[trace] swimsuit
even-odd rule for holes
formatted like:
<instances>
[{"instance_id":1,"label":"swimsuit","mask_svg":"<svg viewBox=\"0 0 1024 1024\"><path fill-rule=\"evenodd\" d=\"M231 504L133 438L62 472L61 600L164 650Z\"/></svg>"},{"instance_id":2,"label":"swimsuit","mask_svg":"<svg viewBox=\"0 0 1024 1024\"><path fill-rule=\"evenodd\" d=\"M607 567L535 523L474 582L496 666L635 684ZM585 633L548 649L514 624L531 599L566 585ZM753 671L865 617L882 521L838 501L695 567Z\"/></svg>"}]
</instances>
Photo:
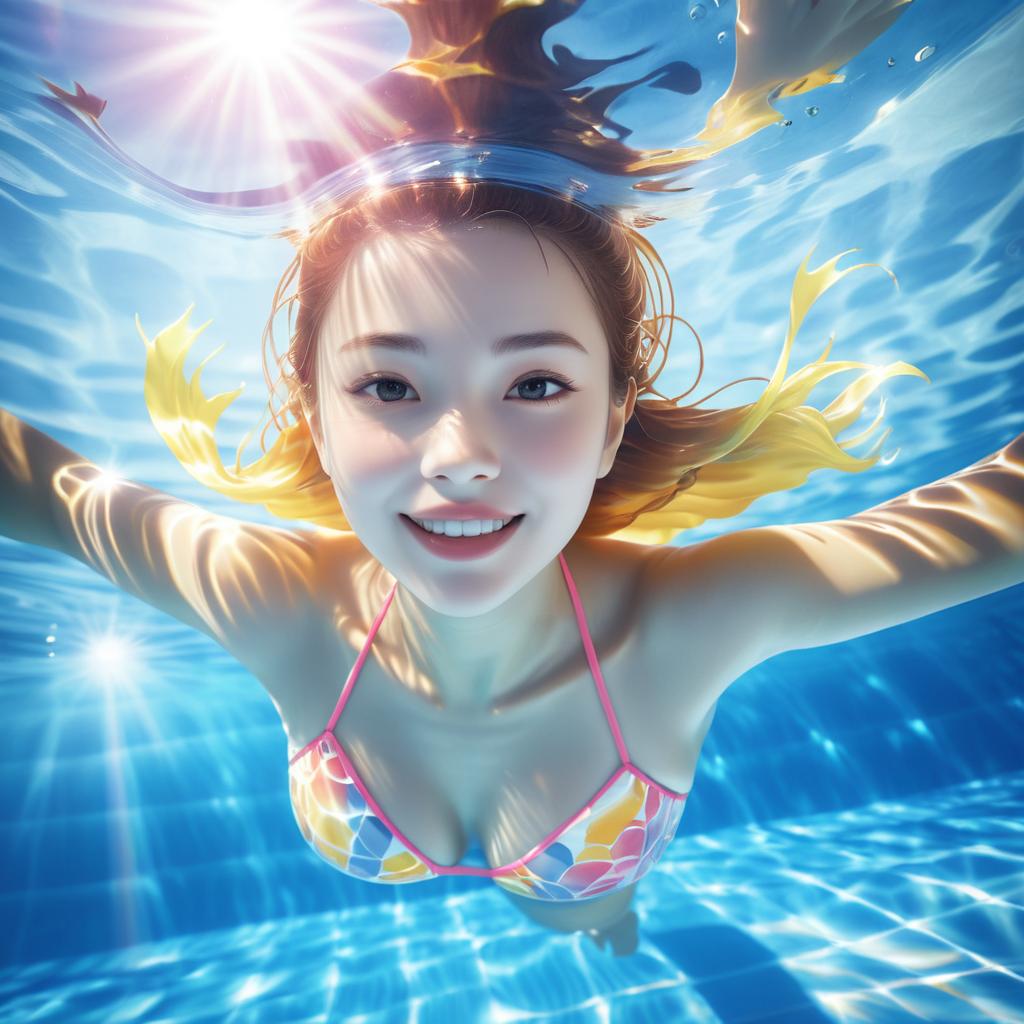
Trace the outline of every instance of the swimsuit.
<instances>
[{"instance_id":1,"label":"swimsuit","mask_svg":"<svg viewBox=\"0 0 1024 1024\"><path fill-rule=\"evenodd\" d=\"M437 864L419 850L390 821L369 792L333 733L375 636L397 590L397 580L376 617L325 730L289 761L289 788L292 807L302 835L320 857L350 876L381 883L401 883L425 880L444 875L471 875L488 877L513 894L554 901L583 899L622 888L638 880L653 866L675 834L687 794L674 792L660 785L632 764L599 666L576 587L563 554L558 556L573 604L588 663L622 763L583 808L517 860L497 867Z\"/></svg>"}]
</instances>

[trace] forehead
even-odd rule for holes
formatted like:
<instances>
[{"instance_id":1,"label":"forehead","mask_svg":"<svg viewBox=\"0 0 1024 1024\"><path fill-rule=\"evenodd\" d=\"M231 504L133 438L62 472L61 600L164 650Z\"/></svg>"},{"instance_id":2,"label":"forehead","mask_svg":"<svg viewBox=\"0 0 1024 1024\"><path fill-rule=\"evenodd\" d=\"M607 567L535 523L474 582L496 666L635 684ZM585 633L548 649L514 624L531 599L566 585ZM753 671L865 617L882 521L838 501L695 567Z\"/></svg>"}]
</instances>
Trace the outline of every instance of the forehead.
<instances>
[{"instance_id":1,"label":"forehead","mask_svg":"<svg viewBox=\"0 0 1024 1024\"><path fill-rule=\"evenodd\" d=\"M536 238L523 224L491 218L475 224L447 226L422 233L397 232L380 234L357 247L344 268L328 318L332 329L345 337L373 331L401 331L429 336L433 333L466 333L481 342L515 331L555 329L571 333L589 347L604 339L599 318L592 300L576 270L558 246L538 232Z\"/></svg>"}]
</instances>

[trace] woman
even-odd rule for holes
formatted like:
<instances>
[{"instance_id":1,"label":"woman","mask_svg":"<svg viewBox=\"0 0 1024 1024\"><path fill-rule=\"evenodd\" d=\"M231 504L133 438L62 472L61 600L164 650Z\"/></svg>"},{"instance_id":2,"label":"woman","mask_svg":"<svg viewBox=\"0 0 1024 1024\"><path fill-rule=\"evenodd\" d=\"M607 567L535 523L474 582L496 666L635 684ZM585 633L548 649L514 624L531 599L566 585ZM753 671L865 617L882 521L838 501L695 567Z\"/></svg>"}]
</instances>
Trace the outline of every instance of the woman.
<instances>
[{"instance_id":1,"label":"woman","mask_svg":"<svg viewBox=\"0 0 1024 1024\"><path fill-rule=\"evenodd\" d=\"M843 520L736 531L682 548L663 545L683 527L735 514L761 494L798 485L814 468L867 469L879 456L855 458L834 437L857 418L869 393L890 375L921 372L903 363L867 370L822 412L801 403L821 378L861 364L818 361L785 378L788 354L801 319L819 294L846 274L832 261L796 276L789 335L775 372L757 403L709 411L656 395L652 362L665 314L641 315L656 293L641 264L658 256L635 231L556 197L488 182L397 187L334 212L309 231L274 300L298 273L298 316L281 369L288 396L276 444L252 466L223 467L212 432L232 394L208 399L180 371L196 333L180 321L148 343L146 394L155 425L192 473L225 493L334 530L262 527L219 516L137 485L115 479L8 413L3 415L0 527L10 537L68 552L123 588L215 638L260 680L280 712L289 741L290 791L299 828L323 859L356 877L397 884L457 873L492 877L529 918L556 931L582 930L620 955L636 948L632 894L676 830L718 698L733 680L772 654L860 637L1024 580L1024 442L1021 438L963 471ZM474 840L482 847L481 867L464 863Z\"/></svg>"}]
</instances>

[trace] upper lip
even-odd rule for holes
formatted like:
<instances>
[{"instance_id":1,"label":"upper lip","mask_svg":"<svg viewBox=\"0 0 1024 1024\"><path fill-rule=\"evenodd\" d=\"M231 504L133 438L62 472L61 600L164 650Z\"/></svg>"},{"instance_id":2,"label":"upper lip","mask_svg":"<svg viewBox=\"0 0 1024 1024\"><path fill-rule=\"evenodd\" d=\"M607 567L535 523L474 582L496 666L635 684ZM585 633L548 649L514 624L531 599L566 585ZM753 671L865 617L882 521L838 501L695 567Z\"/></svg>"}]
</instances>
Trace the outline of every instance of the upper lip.
<instances>
[{"instance_id":1,"label":"upper lip","mask_svg":"<svg viewBox=\"0 0 1024 1024\"><path fill-rule=\"evenodd\" d=\"M487 504L473 502L458 504L440 504L409 514L411 518L460 521L497 519L504 520L514 518L515 514L507 513Z\"/></svg>"}]
</instances>

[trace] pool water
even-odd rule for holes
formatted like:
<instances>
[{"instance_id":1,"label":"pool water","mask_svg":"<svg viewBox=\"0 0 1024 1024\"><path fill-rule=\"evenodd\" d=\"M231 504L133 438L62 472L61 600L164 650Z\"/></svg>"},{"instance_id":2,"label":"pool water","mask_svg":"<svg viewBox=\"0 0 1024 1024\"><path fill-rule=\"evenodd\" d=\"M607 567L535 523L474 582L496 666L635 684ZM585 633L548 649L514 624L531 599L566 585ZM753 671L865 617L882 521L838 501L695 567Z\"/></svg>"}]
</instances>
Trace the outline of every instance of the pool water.
<instances>
[{"instance_id":1,"label":"pool water","mask_svg":"<svg viewBox=\"0 0 1024 1024\"><path fill-rule=\"evenodd\" d=\"M298 834L288 801L286 740L276 711L258 683L211 641L131 599L67 557L0 538L0 678L7 723L0 746L0 1021L753 1021L1024 1021L1024 589L1019 586L841 645L782 654L746 673L721 700L676 839L636 892L641 937L635 955L615 958L580 935L540 931L486 881L448 878L401 888L366 884L326 869ZM683 545L738 528L845 517L985 458L1024 430L1024 107L1018 57L1024 50L1024 6L988 0L964 5L921 0L847 66L845 81L775 104L791 123L769 127L696 172L691 215L647 230L671 271L678 312L697 327L707 349L702 395L739 376L769 375L784 337L792 275L813 244L816 263L851 247L897 274L899 290L878 270L853 275L822 299L801 331L790 367L815 359L834 330L833 359L912 362L930 376L886 382L887 457L866 474L815 473L803 488L765 497L731 521L711 521L677 539ZM272 522L201 488L175 461L151 426L142 396L144 349L133 324L136 312L150 337L195 302L194 323L214 320L199 348L228 347L204 372L207 394L249 383L219 427L227 449L258 420L264 403L258 341L290 243L183 210L114 175L91 140L40 101L39 74L70 89L75 79L110 102L102 121L128 153L172 179L214 188L222 171L171 95L149 112L131 91L145 54L131 44L185 2L151 4L145 26L129 6L8 4L0 12L0 405L110 470L221 512ZM731 75L734 3L590 2L552 31L550 42L602 57L656 47L627 65L629 79L677 54L705 69L705 90L687 99L643 85L613 109L641 146L669 145L694 130ZM394 14L367 4L350 4L378 55L375 74L405 52ZM694 379L696 351L679 331L660 389L678 394ZM254 148L236 188L272 179L272 155ZM750 382L722 396L730 406L755 399L764 385Z\"/></svg>"}]
</instances>

